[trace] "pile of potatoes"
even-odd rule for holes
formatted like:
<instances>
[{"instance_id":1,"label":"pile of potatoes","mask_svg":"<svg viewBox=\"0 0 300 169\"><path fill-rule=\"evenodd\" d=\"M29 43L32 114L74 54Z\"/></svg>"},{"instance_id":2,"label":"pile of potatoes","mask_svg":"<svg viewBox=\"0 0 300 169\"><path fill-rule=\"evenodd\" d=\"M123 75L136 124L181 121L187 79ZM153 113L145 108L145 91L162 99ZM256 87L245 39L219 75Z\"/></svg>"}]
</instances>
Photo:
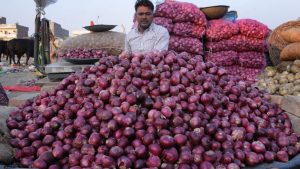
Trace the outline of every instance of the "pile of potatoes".
<instances>
[{"instance_id":1,"label":"pile of potatoes","mask_svg":"<svg viewBox=\"0 0 300 169\"><path fill-rule=\"evenodd\" d=\"M278 72L275 67L267 67L262 75L259 76L259 80L257 84L257 86L261 89L266 90L268 93L273 94L285 96L285 95L289 95L300 96L300 60L295 60L292 65L288 66L286 70L282 72Z\"/></svg>"}]
</instances>

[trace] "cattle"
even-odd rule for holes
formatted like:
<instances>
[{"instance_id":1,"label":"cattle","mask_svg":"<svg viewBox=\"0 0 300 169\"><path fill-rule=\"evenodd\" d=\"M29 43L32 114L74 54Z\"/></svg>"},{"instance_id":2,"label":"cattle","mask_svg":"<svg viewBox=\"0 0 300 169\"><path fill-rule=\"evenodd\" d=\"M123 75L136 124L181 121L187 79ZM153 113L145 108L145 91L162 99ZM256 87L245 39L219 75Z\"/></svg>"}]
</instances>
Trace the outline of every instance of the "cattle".
<instances>
[{"instance_id":1,"label":"cattle","mask_svg":"<svg viewBox=\"0 0 300 169\"><path fill-rule=\"evenodd\" d=\"M16 63L15 60L15 55L17 55L18 59L17 64L20 64L20 60L22 55L26 54L26 65L28 65L28 61L30 57L34 57L34 40L32 39L13 39L7 42L7 47L9 54L9 62L11 65L11 60L13 60L14 64Z\"/></svg>"},{"instance_id":2,"label":"cattle","mask_svg":"<svg viewBox=\"0 0 300 169\"><path fill-rule=\"evenodd\" d=\"M1 61L2 54L7 56L7 61L8 59L8 53L6 45L7 45L7 41L0 40L0 63Z\"/></svg>"}]
</instances>

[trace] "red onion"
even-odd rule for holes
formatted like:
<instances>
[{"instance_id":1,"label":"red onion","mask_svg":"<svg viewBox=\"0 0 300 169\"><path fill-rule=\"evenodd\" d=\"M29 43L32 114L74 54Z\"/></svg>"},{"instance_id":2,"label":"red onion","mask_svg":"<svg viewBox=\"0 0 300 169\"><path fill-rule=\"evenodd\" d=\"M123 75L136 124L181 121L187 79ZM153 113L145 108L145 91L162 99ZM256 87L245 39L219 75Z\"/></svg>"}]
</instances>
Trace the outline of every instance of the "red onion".
<instances>
[{"instance_id":1,"label":"red onion","mask_svg":"<svg viewBox=\"0 0 300 169\"><path fill-rule=\"evenodd\" d=\"M162 154L163 156L164 161L170 163L174 164L175 163L176 163L179 157L177 150L173 147L174 148L166 149L164 150Z\"/></svg>"},{"instance_id":2,"label":"red onion","mask_svg":"<svg viewBox=\"0 0 300 169\"><path fill-rule=\"evenodd\" d=\"M61 52L60 57L65 58L76 58L83 59L92 58L96 58L107 57L108 54L107 51L100 49L90 49L76 48L78 49L73 49L66 52L67 53L62 53Z\"/></svg>"},{"instance_id":3,"label":"red onion","mask_svg":"<svg viewBox=\"0 0 300 169\"><path fill-rule=\"evenodd\" d=\"M152 156L148 158L146 163L148 167L159 167L161 165L161 161L159 157L157 156Z\"/></svg>"}]
</instances>

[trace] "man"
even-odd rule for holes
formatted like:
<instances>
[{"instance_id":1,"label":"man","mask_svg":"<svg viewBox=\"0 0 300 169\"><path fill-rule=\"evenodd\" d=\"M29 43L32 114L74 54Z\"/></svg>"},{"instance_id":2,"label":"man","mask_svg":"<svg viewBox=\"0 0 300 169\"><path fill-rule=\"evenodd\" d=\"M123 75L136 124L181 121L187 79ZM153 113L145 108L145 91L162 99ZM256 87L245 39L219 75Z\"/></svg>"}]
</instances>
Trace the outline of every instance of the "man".
<instances>
[{"instance_id":1,"label":"man","mask_svg":"<svg viewBox=\"0 0 300 169\"><path fill-rule=\"evenodd\" d=\"M136 24L126 37L125 42L125 53L143 53L153 51L161 51L168 50L169 39L170 37L168 32L166 28L163 27L152 22L153 20L153 16L154 6L152 2L148 0L137 0L135 5L135 9L136 13L135 15L137 24Z\"/></svg>"}]
</instances>

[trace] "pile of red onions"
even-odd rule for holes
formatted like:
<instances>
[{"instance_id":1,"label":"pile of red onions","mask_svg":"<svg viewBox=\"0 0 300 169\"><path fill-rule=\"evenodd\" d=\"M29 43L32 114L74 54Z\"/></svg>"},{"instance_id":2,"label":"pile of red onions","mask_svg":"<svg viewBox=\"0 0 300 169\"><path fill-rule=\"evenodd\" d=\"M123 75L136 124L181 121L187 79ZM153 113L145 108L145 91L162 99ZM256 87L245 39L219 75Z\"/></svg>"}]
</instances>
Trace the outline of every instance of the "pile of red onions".
<instances>
[{"instance_id":1,"label":"pile of red onions","mask_svg":"<svg viewBox=\"0 0 300 169\"><path fill-rule=\"evenodd\" d=\"M65 58L79 59L83 59L98 58L107 57L108 55L107 51L100 49L92 49L76 48L78 49L73 49L68 51L68 52L61 55L60 56L60 57Z\"/></svg>"},{"instance_id":2,"label":"pile of red onions","mask_svg":"<svg viewBox=\"0 0 300 169\"><path fill-rule=\"evenodd\" d=\"M81 73L72 74L61 82L54 91L43 92L33 100L28 100L18 111L12 112L7 120L7 126L10 130L11 144L16 150L15 158L25 167L44 169L71 168L69 169L90 168L189 168L195 169L222 168L236 169L248 165L252 166L265 162L270 162L277 160L285 162L300 152L299 137L293 133L290 119L286 113L275 105L269 102L269 97L263 92L242 81L238 82L227 76L225 70L217 67L211 62L204 63L201 56L190 57L187 53L178 55L174 52L158 53L151 52L144 55L135 55L120 57L114 56L104 57L99 60L99 65L88 67Z\"/></svg>"},{"instance_id":3,"label":"pile of red onions","mask_svg":"<svg viewBox=\"0 0 300 169\"><path fill-rule=\"evenodd\" d=\"M238 25L226 20L216 19L218 20L212 20L208 22L208 26L206 32L206 38L210 41L219 41L230 38L234 35L236 35L239 33L239 29Z\"/></svg>"},{"instance_id":4,"label":"pile of red onions","mask_svg":"<svg viewBox=\"0 0 300 169\"><path fill-rule=\"evenodd\" d=\"M181 37L173 35L170 37L169 44L169 49L178 52L188 52L194 54L198 54L202 55L203 53L203 45L201 41L199 39L187 37Z\"/></svg>"},{"instance_id":5,"label":"pile of red onions","mask_svg":"<svg viewBox=\"0 0 300 169\"><path fill-rule=\"evenodd\" d=\"M235 65L238 60L238 56L237 52L233 51L223 51L221 52L211 53L211 52L206 55L206 62L210 62L209 61L214 63L218 66L228 66Z\"/></svg>"},{"instance_id":6,"label":"pile of red onions","mask_svg":"<svg viewBox=\"0 0 300 169\"><path fill-rule=\"evenodd\" d=\"M251 19L240 19L239 21L238 19L236 23L239 27L240 33L246 36L255 38L259 39L263 39L267 38L270 32L268 27L262 23L261 23L258 21Z\"/></svg>"},{"instance_id":7,"label":"pile of red onions","mask_svg":"<svg viewBox=\"0 0 300 169\"><path fill-rule=\"evenodd\" d=\"M173 30L174 35L176 35L184 37L192 37L196 38L203 37L205 34L205 27L201 25L197 25L187 22L183 23L175 23Z\"/></svg>"},{"instance_id":8,"label":"pile of red onions","mask_svg":"<svg viewBox=\"0 0 300 169\"><path fill-rule=\"evenodd\" d=\"M167 28L167 29L169 32L170 34L173 30L174 24L172 23L172 19L161 17L155 17L153 20L154 23L158 25L160 25L166 28Z\"/></svg>"},{"instance_id":9,"label":"pile of red onions","mask_svg":"<svg viewBox=\"0 0 300 169\"><path fill-rule=\"evenodd\" d=\"M265 67L266 66L266 62L265 58L264 53L258 52L240 52L238 55L238 62L239 66L244 67L251 68L255 68L260 69Z\"/></svg>"}]
</instances>

